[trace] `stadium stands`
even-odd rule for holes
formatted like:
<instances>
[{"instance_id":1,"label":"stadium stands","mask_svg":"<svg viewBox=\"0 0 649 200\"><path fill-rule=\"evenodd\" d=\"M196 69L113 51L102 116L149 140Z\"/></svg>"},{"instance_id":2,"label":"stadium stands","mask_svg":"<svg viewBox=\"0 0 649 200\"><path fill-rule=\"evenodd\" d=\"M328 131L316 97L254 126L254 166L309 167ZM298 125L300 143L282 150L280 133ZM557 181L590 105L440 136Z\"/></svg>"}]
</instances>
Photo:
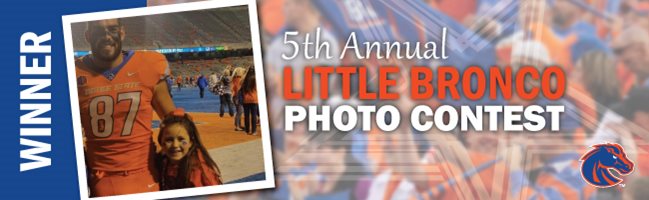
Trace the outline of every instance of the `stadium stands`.
<instances>
[{"instance_id":1,"label":"stadium stands","mask_svg":"<svg viewBox=\"0 0 649 200\"><path fill-rule=\"evenodd\" d=\"M146 49L169 48L191 47L202 46L224 46L228 49L236 49L244 47L250 48L250 26L246 7L238 7L204 10L196 12L183 12L168 14L154 15L125 18L122 21L126 29L126 34L130 36L124 40L124 49ZM72 23L73 45L75 51L89 51L90 49L83 36L86 28L86 23Z\"/></svg>"},{"instance_id":2,"label":"stadium stands","mask_svg":"<svg viewBox=\"0 0 649 200\"><path fill-rule=\"evenodd\" d=\"M193 76L201 74L208 75L214 72L220 73L224 70L227 65L232 65L236 67L245 67L253 65L253 56L244 56L242 57L232 57L221 59L211 59L191 60L187 60L171 62L170 63L171 70L173 75L189 76Z\"/></svg>"}]
</instances>

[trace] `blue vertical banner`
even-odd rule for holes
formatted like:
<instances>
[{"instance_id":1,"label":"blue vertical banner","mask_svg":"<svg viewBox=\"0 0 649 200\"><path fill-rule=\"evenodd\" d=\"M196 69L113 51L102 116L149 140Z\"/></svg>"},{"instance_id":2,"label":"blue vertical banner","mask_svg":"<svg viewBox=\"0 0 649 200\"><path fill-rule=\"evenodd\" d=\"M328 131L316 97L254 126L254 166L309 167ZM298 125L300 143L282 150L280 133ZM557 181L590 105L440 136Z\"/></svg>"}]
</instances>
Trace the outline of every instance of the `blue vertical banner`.
<instances>
[{"instance_id":1,"label":"blue vertical banner","mask_svg":"<svg viewBox=\"0 0 649 200\"><path fill-rule=\"evenodd\" d=\"M0 186L2 192L0 199L80 199L74 145L69 94L61 17L64 15L139 7L147 6L145 0L87 0L83 1L63 0L50 1L46 0L12 0L3 2L0 11L6 21L0 33L0 58L3 62L0 72L1 76L0 81L0 109L2 113L0 123L0 142L2 149L0 156L3 160L0 165ZM28 91L36 82L44 83L40 93L48 93L52 95L28 95ZM21 38L27 39L31 37L40 36L42 48L28 48L34 45L33 41L26 40L21 50ZM37 70L23 70L21 75L21 59L24 59L24 66L42 66ZM49 58L50 70L45 69ZM28 120L29 114L37 114Z\"/></svg>"}]
</instances>

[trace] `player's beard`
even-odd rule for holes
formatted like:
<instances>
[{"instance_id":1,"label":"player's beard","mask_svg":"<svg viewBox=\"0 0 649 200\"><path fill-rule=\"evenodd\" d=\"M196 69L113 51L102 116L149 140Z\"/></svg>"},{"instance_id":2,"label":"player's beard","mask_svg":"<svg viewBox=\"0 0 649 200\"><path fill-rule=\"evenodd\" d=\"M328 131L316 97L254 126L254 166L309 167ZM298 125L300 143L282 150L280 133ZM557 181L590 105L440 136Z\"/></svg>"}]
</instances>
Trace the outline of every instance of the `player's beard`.
<instances>
[{"instance_id":1,"label":"player's beard","mask_svg":"<svg viewBox=\"0 0 649 200\"><path fill-rule=\"evenodd\" d=\"M91 47L93 58L105 62L111 62L116 60L119 56L121 51L122 51L121 34L117 34L109 37L111 39L105 39L99 40Z\"/></svg>"}]
</instances>

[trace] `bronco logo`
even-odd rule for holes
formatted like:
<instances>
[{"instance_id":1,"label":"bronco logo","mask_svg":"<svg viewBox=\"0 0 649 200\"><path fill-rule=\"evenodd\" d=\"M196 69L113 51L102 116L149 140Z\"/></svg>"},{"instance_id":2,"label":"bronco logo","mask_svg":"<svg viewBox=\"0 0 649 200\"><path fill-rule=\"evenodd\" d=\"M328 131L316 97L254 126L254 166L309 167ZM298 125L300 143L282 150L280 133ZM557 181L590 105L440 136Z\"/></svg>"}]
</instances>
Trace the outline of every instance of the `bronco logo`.
<instances>
[{"instance_id":1,"label":"bronco logo","mask_svg":"<svg viewBox=\"0 0 649 200\"><path fill-rule=\"evenodd\" d=\"M619 144L611 143L606 143L604 144L599 144L591 146L594 148L582 156L580 160L582 161L581 170L582 175L585 180L592 185L601 188L606 188L614 186L620 183L622 180L611 174L610 168L618 172L623 175L628 175L634 170L634 163L628 159L623 149Z\"/></svg>"}]
</instances>

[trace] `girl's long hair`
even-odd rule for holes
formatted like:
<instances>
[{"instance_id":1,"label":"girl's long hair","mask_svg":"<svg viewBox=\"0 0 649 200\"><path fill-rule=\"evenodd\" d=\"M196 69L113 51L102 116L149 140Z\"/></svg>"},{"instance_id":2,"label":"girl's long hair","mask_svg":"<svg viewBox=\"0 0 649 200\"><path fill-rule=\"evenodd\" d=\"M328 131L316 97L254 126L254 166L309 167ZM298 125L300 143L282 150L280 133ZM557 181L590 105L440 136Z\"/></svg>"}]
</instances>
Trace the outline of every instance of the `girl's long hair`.
<instances>
[{"instance_id":1,"label":"girl's long hair","mask_svg":"<svg viewBox=\"0 0 649 200\"><path fill-rule=\"evenodd\" d=\"M194 123L187 114L183 114L183 116L179 116L171 115L165 118L161 124L160 133L157 139L159 144L162 146L163 134L170 125L175 124L179 124L186 129L193 144L186 155L180 161L178 173L176 180L166 180L165 179L168 161L166 157L163 157L161 174L161 189L177 189L179 188L166 188L170 185L165 183L173 181L177 184L172 184L181 188L193 187L190 183L190 175L192 167L201 165L197 153L201 153L206 163L217 175L220 181L220 171L216 163L209 155L200 138L200 135ZM204 176L206 172L201 170Z\"/></svg>"}]
</instances>

